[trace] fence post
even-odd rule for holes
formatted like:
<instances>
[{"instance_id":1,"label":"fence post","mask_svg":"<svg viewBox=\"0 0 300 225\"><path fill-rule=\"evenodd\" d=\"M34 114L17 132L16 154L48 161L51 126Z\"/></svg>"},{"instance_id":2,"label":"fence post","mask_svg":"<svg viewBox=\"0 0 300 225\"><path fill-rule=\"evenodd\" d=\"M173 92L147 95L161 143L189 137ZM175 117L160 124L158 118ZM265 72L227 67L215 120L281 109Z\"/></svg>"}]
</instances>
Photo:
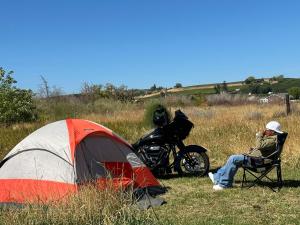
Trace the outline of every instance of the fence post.
<instances>
[{"instance_id":1,"label":"fence post","mask_svg":"<svg viewBox=\"0 0 300 225\"><path fill-rule=\"evenodd\" d=\"M286 94L285 97L286 113L287 117L289 115L291 110L290 107L290 103L289 94Z\"/></svg>"}]
</instances>

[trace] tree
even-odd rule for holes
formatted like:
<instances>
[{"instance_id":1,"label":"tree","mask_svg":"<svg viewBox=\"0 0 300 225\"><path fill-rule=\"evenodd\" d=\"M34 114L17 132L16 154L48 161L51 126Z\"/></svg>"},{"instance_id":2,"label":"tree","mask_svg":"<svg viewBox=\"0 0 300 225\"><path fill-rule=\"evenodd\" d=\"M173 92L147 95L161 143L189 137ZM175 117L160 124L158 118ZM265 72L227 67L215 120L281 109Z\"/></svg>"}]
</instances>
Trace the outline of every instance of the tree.
<instances>
[{"instance_id":1,"label":"tree","mask_svg":"<svg viewBox=\"0 0 300 225\"><path fill-rule=\"evenodd\" d=\"M274 76L269 80L273 81L277 81L280 82L284 81L284 75L280 75L276 76Z\"/></svg>"},{"instance_id":2,"label":"tree","mask_svg":"<svg viewBox=\"0 0 300 225\"><path fill-rule=\"evenodd\" d=\"M226 81L223 81L222 86L222 91L224 92L228 92L228 87Z\"/></svg>"},{"instance_id":3,"label":"tree","mask_svg":"<svg viewBox=\"0 0 300 225\"><path fill-rule=\"evenodd\" d=\"M102 95L103 90L102 89L103 86L101 85L91 84L87 82L84 82L82 85L81 90L81 94L84 95L90 95L88 96L97 95Z\"/></svg>"},{"instance_id":4,"label":"tree","mask_svg":"<svg viewBox=\"0 0 300 225\"><path fill-rule=\"evenodd\" d=\"M132 91L129 91L127 87L128 86L122 85L118 87L116 87L115 95L114 97L119 100L122 101L128 101L133 100L133 95Z\"/></svg>"},{"instance_id":5,"label":"tree","mask_svg":"<svg viewBox=\"0 0 300 225\"><path fill-rule=\"evenodd\" d=\"M300 97L300 87L293 87L288 89L288 93L294 97L295 99L299 99Z\"/></svg>"},{"instance_id":6,"label":"tree","mask_svg":"<svg viewBox=\"0 0 300 225\"><path fill-rule=\"evenodd\" d=\"M52 86L52 88L50 88L49 84L45 77L44 76L40 76L42 81L38 89L37 94L39 97L44 98L55 97L60 96L64 94L64 92L62 88L56 86Z\"/></svg>"},{"instance_id":7,"label":"tree","mask_svg":"<svg viewBox=\"0 0 300 225\"><path fill-rule=\"evenodd\" d=\"M250 77L246 78L245 82L244 80L245 84L251 84L255 82L256 78L253 76L248 76Z\"/></svg>"},{"instance_id":8,"label":"tree","mask_svg":"<svg viewBox=\"0 0 300 225\"><path fill-rule=\"evenodd\" d=\"M45 78L45 77L41 75L40 78L41 76L42 84L41 83L40 87L38 91L40 96L42 97L49 98L50 96L50 89L48 83L48 82Z\"/></svg>"},{"instance_id":9,"label":"tree","mask_svg":"<svg viewBox=\"0 0 300 225\"><path fill-rule=\"evenodd\" d=\"M254 84L250 84L249 87L249 92L253 94L259 94L260 92L260 85L255 83Z\"/></svg>"},{"instance_id":10,"label":"tree","mask_svg":"<svg viewBox=\"0 0 300 225\"><path fill-rule=\"evenodd\" d=\"M6 72L1 66L0 68L0 122L8 125L17 122L26 122L31 121L36 119L36 115L35 111L36 107L33 101L33 92L30 90L20 89L13 85L18 82L12 77L13 71Z\"/></svg>"},{"instance_id":11,"label":"tree","mask_svg":"<svg viewBox=\"0 0 300 225\"><path fill-rule=\"evenodd\" d=\"M116 87L112 84L111 83L107 83L105 86L105 91L109 97L111 97L115 96L116 91Z\"/></svg>"},{"instance_id":12,"label":"tree","mask_svg":"<svg viewBox=\"0 0 300 225\"><path fill-rule=\"evenodd\" d=\"M218 84L214 86L214 89L216 94L220 94L221 92L221 86Z\"/></svg>"},{"instance_id":13,"label":"tree","mask_svg":"<svg viewBox=\"0 0 300 225\"><path fill-rule=\"evenodd\" d=\"M280 82L284 81L284 75L280 75L276 77L277 81Z\"/></svg>"},{"instance_id":14,"label":"tree","mask_svg":"<svg viewBox=\"0 0 300 225\"><path fill-rule=\"evenodd\" d=\"M51 90L50 95L51 97L55 97L63 95L64 93L63 89L59 87L55 86L53 86Z\"/></svg>"},{"instance_id":15,"label":"tree","mask_svg":"<svg viewBox=\"0 0 300 225\"><path fill-rule=\"evenodd\" d=\"M156 91L157 89L156 84L154 84L151 88L150 86L150 91Z\"/></svg>"},{"instance_id":16,"label":"tree","mask_svg":"<svg viewBox=\"0 0 300 225\"><path fill-rule=\"evenodd\" d=\"M264 83L263 85L259 86L259 93L262 94L269 94L267 93L272 92L272 88L270 84L268 83Z\"/></svg>"},{"instance_id":17,"label":"tree","mask_svg":"<svg viewBox=\"0 0 300 225\"><path fill-rule=\"evenodd\" d=\"M182 84L180 83L176 83L174 87L175 88L182 88Z\"/></svg>"}]
</instances>

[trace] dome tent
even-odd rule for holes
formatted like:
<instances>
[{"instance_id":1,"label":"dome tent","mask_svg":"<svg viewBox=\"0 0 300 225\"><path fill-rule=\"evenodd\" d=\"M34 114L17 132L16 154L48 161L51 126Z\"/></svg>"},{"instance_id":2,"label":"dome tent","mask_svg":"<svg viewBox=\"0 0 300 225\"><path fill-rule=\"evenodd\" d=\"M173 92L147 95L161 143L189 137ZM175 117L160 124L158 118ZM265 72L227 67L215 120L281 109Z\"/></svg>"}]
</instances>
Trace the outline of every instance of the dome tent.
<instances>
[{"instance_id":1,"label":"dome tent","mask_svg":"<svg viewBox=\"0 0 300 225\"><path fill-rule=\"evenodd\" d=\"M0 163L0 204L16 204L42 202L47 202L60 199L72 193L77 192L79 185L88 182L97 182L100 189L108 180L113 182L114 187L125 187L131 186L139 192L141 190L146 190L154 195L163 193L163 189L150 171L132 151L131 145L107 128L103 126L90 121L77 119L68 119L49 124L37 130L28 136L13 148Z\"/></svg>"}]
</instances>

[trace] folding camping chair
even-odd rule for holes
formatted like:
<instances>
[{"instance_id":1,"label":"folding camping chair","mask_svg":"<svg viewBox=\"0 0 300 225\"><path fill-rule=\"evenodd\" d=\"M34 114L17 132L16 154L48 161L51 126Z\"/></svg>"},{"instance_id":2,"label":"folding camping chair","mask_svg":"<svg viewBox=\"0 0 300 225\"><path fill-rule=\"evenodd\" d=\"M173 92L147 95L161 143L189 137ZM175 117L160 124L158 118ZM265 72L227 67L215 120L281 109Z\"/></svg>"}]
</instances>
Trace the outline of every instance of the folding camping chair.
<instances>
[{"instance_id":1,"label":"folding camping chair","mask_svg":"<svg viewBox=\"0 0 300 225\"><path fill-rule=\"evenodd\" d=\"M278 192L281 188L283 184L281 170L281 155L283 148L283 146L287 137L288 133L284 133L282 134L278 134L277 136L277 140L276 151L270 155L266 157L256 157L248 156L249 160L247 164L247 165L242 166L243 170L243 178L241 187L243 188L244 187L244 183L248 182L252 183L246 187L250 188L256 185L264 185L263 179L265 178L272 183L269 184L271 185L265 185L268 186L272 191L276 192L276 189L274 187L274 183L276 188L277 185L277 190ZM276 170L277 179L275 180L271 179L268 175L273 169L277 169ZM247 173L253 176L256 179L253 181L248 181L246 175Z\"/></svg>"}]
</instances>

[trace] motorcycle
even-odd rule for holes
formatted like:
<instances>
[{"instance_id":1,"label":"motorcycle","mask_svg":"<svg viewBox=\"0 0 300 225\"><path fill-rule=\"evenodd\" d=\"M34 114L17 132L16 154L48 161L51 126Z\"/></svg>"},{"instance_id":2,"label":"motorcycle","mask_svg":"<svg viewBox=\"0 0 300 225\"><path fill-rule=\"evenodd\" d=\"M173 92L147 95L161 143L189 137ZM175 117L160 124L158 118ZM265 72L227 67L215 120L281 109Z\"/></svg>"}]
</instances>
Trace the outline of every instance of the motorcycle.
<instances>
[{"instance_id":1,"label":"motorcycle","mask_svg":"<svg viewBox=\"0 0 300 225\"><path fill-rule=\"evenodd\" d=\"M209 159L206 153L207 151L204 147L196 145L191 145L185 146L183 141L189 134L194 125L182 111L176 110L174 120L163 124L141 138L135 143L132 145L135 152L151 171L157 176L171 174L173 171L182 176L187 175L204 176L208 173L210 164Z\"/></svg>"}]
</instances>

